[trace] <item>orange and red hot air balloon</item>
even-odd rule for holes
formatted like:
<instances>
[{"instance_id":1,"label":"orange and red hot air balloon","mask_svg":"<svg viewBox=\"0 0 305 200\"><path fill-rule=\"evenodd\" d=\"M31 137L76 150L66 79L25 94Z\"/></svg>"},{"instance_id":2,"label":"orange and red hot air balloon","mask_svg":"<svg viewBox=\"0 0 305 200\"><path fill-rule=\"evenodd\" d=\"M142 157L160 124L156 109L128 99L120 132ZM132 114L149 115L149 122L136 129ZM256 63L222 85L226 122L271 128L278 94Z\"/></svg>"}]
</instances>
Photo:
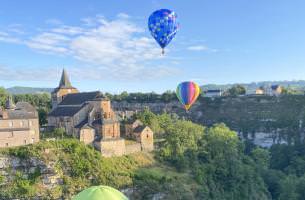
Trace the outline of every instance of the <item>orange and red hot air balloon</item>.
<instances>
[{"instance_id":1,"label":"orange and red hot air balloon","mask_svg":"<svg viewBox=\"0 0 305 200\"><path fill-rule=\"evenodd\" d=\"M184 106L185 110L189 110L192 105L197 99L200 93L200 87L195 83L190 81L188 82L183 82L178 85L176 90L176 94L179 100Z\"/></svg>"}]
</instances>

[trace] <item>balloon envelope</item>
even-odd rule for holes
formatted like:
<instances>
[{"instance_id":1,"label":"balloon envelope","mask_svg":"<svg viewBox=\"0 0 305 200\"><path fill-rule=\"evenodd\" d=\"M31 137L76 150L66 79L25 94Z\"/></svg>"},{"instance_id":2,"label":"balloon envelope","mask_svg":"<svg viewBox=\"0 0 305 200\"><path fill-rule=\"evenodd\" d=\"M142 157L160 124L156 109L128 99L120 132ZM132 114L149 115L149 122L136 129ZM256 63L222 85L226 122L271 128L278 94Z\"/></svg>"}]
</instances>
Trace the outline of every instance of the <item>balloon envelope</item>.
<instances>
[{"instance_id":1,"label":"balloon envelope","mask_svg":"<svg viewBox=\"0 0 305 200\"><path fill-rule=\"evenodd\" d=\"M200 93L200 88L196 83L192 82L183 82L178 85L176 90L176 94L179 100L184 106L186 110L189 110L192 105L197 99Z\"/></svg>"},{"instance_id":2,"label":"balloon envelope","mask_svg":"<svg viewBox=\"0 0 305 200\"><path fill-rule=\"evenodd\" d=\"M74 200L128 200L128 199L124 194L117 190L111 187L107 186L94 186L84 190L71 199Z\"/></svg>"},{"instance_id":3,"label":"balloon envelope","mask_svg":"<svg viewBox=\"0 0 305 200\"><path fill-rule=\"evenodd\" d=\"M149 18L148 23L148 27L151 33L151 34L158 43L162 49L166 47L171 41L174 38L179 27L179 24L177 20L177 14L173 11L166 9L161 9L152 13Z\"/></svg>"}]
</instances>

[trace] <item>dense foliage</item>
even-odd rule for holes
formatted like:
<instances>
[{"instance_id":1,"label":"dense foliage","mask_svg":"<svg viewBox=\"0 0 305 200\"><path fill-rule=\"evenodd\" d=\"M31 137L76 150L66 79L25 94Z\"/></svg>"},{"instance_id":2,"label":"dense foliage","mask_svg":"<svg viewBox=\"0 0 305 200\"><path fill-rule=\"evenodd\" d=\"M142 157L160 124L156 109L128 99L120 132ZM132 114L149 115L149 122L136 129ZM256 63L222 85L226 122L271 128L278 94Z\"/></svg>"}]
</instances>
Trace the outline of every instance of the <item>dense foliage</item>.
<instances>
[{"instance_id":1,"label":"dense foliage","mask_svg":"<svg viewBox=\"0 0 305 200\"><path fill-rule=\"evenodd\" d=\"M235 96L242 95L246 94L246 90L244 86L240 85L236 85L232 87L226 91L227 93L227 95L231 96Z\"/></svg>"},{"instance_id":2,"label":"dense foliage","mask_svg":"<svg viewBox=\"0 0 305 200\"><path fill-rule=\"evenodd\" d=\"M242 142L237 138L236 133L227 128L224 124L218 124L208 128L197 125L187 121L180 120L175 116L173 117L167 114L155 115L147 110L142 113L139 116L145 123L152 126L154 130L163 133L158 135L165 139L160 145L160 148L157 153L157 157L161 162L173 167L182 174L189 173L188 177L194 177L196 184L189 181L194 187L190 188L183 187L184 191L191 190L187 193L192 195L183 199L249 199L300 200L304 199L305 193L305 146L303 141L299 139L299 142L294 144L283 144L273 145L271 149L265 149L257 147L248 142ZM159 187L150 187L155 193L169 190L167 180L165 176L163 181L165 185L158 183L158 176L154 174L153 172L151 177L156 180L148 183ZM167 196L170 200L171 195L167 193Z\"/></svg>"},{"instance_id":3,"label":"dense foliage","mask_svg":"<svg viewBox=\"0 0 305 200\"><path fill-rule=\"evenodd\" d=\"M165 140L160 144L160 148L157 152L157 157L161 162L174 167L181 173L188 173L196 183L196 187L192 188L192 197L182 198L183 199L230 199L234 200L253 199L269 199L269 193L262 178L259 173L254 160L249 156L245 155L243 143L238 139L237 135L223 124L217 124L210 128L206 128L188 121L180 120L167 114L159 115L155 115L147 110L138 116L155 130L164 132L162 136ZM158 192L166 191L167 189L159 185L161 188ZM172 195L167 194L170 200Z\"/></svg>"},{"instance_id":4,"label":"dense foliage","mask_svg":"<svg viewBox=\"0 0 305 200\"><path fill-rule=\"evenodd\" d=\"M114 94L106 93L105 95L110 99L114 101L125 101L129 102L146 103L165 102L169 102L177 99L175 92L171 91L167 91L162 94L158 94L154 92L146 93L136 92L138 93L128 93L125 91L119 94Z\"/></svg>"},{"instance_id":5,"label":"dense foliage","mask_svg":"<svg viewBox=\"0 0 305 200\"><path fill-rule=\"evenodd\" d=\"M283 200L304 200L305 190L305 146L301 139L298 143L288 145L284 144L274 146L270 149L264 149L257 147L250 143L241 141L234 131L230 130L225 124L221 123L206 127L181 119L176 115L164 113L159 116L147 110L134 116L153 129L156 137L156 149L153 159L151 154L140 153L133 155L111 158L103 158L98 151L74 139L67 138L63 130L58 129L51 135L59 139L52 142L43 141L38 144L2 150L1 153L25 160L35 157L46 163L52 163L57 173L62 179L64 183L50 190L46 190L41 187L42 175L39 169L36 169L26 176L22 170L8 170L12 180L3 185L7 177L0 175L0 198L30 198L36 196L52 199L60 197L68 199L77 192L91 185L105 184L121 189L132 188L133 193L129 194L131 199L151 199L155 198L174 199L237 200L262 200L266 199Z\"/></svg>"},{"instance_id":6,"label":"dense foliage","mask_svg":"<svg viewBox=\"0 0 305 200\"><path fill-rule=\"evenodd\" d=\"M41 185L43 177L38 166L32 173L26 175L23 170L13 170L7 169L10 179L5 185L0 184L0 199L19 198L24 198L29 199L39 196L43 199L55 199L62 197L69 200L72 195L89 186L102 184L112 186L118 188L126 187L132 185L132 178L137 169L152 164L152 158L148 155L139 153L134 155L125 156L114 158L103 158L99 152L88 146L74 139L64 139L51 142L43 141L38 144L15 148L6 149L1 151L0 155L7 155L19 158L27 162L32 158L37 158L52 167L55 171L63 180L63 185L58 185L54 188L50 190L43 189ZM0 176L0 183L4 178Z\"/></svg>"},{"instance_id":7,"label":"dense foliage","mask_svg":"<svg viewBox=\"0 0 305 200\"><path fill-rule=\"evenodd\" d=\"M3 107L4 106L8 96L7 90L6 92L5 88L1 87L0 87L0 106Z\"/></svg>"}]
</instances>

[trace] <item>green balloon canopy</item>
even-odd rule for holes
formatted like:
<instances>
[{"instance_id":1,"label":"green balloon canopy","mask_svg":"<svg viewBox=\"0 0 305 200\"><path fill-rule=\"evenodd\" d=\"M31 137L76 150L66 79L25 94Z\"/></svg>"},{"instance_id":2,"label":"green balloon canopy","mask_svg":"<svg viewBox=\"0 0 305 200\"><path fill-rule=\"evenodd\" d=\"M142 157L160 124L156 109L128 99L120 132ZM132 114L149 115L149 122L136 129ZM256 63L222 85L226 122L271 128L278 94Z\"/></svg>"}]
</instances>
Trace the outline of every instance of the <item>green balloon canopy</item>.
<instances>
[{"instance_id":1,"label":"green balloon canopy","mask_svg":"<svg viewBox=\"0 0 305 200\"><path fill-rule=\"evenodd\" d=\"M117 190L111 187L107 186L93 186L91 187L86 189L79 193L74 197L73 196L72 200L128 200L128 199L124 194Z\"/></svg>"}]
</instances>

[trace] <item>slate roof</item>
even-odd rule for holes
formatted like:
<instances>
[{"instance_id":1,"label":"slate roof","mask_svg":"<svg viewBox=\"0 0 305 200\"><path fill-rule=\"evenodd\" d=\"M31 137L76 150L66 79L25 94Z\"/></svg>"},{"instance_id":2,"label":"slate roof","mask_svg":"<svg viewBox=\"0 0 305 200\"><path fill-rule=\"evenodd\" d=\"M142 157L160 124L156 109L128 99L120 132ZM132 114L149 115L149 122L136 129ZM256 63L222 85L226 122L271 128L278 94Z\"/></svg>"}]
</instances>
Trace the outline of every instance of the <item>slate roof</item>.
<instances>
[{"instance_id":1,"label":"slate roof","mask_svg":"<svg viewBox=\"0 0 305 200\"><path fill-rule=\"evenodd\" d=\"M55 93L60 89L75 89L77 88L73 87L68 77L67 73L65 69L63 69L61 79L59 83L59 86L54 89L53 93Z\"/></svg>"},{"instance_id":2,"label":"slate roof","mask_svg":"<svg viewBox=\"0 0 305 200\"><path fill-rule=\"evenodd\" d=\"M36 112L36 111L35 107L30 104L27 102L18 102L16 105L16 109L19 109L24 110L30 112Z\"/></svg>"},{"instance_id":3,"label":"slate roof","mask_svg":"<svg viewBox=\"0 0 305 200\"><path fill-rule=\"evenodd\" d=\"M63 68L61 79L59 84L59 88L72 88L72 86L67 74L66 70L64 69Z\"/></svg>"},{"instance_id":4,"label":"slate roof","mask_svg":"<svg viewBox=\"0 0 305 200\"><path fill-rule=\"evenodd\" d=\"M100 91L96 91L92 92L88 92L76 93L66 95L62 101L59 105L59 106L66 105L81 105L87 101L88 101L103 97L103 96Z\"/></svg>"},{"instance_id":5,"label":"slate roof","mask_svg":"<svg viewBox=\"0 0 305 200\"><path fill-rule=\"evenodd\" d=\"M57 117L62 116L62 117L65 116L74 116L77 112L83 108L83 106L59 106L49 113L49 116Z\"/></svg>"},{"instance_id":6,"label":"slate roof","mask_svg":"<svg viewBox=\"0 0 305 200\"><path fill-rule=\"evenodd\" d=\"M140 133L148 126L139 126L135 128L134 131L136 133Z\"/></svg>"},{"instance_id":7,"label":"slate roof","mask_svg":"<svg viewBox=\"0 0 305 200\"><path fill-rule=\"evenodd\" d=\"M6 110L8 117L8 119L26 119L37 118L38 116L36 109L33 106L26 102L18 102L15 107L15 109L7 110Z\"/></svg>"},{"instance_id":8,"label":"slate roof","mask_svg":"<svg viewBox=\"0 0 305 200\"><path fill-rule=\"evenodd\" d=\"M88 125L88 118L87 118L81 122L74 127L79 129L87 126L92 127Z\"/></svg>"}]
</instances>

